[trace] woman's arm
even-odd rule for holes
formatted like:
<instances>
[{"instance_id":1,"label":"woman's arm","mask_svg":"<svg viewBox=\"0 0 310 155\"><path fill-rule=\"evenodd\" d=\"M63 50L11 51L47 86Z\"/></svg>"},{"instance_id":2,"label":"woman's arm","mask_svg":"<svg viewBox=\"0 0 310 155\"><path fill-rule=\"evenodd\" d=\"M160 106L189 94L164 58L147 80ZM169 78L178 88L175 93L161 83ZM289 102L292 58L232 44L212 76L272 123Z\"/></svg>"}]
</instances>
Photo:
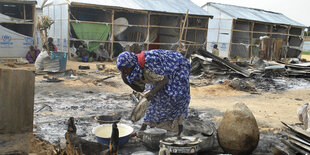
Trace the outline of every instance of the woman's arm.
<instances>
[{"instance_id":1,"label":"woman's arm","mask_svg":"<svg viewBox=\"0 0 310 155\"><path fill-rule=\"evenodd\" d=\"M126 76L123 74L122 73L122 78L125 84L126 84L132 88L134 90L139 92L143 92L144 90L144 89L134 84L130 84L127 80Z\"/></svg>"},{"instance_id":2,"label":"woman's arm","mask_svg":"<svg viewBox=\"0 0 310 155\"><path fill-rule=\"evenodd\" d=\"M147 100L149 101L153 99L155 94L159 91L164 88L164 87L169 81L169 80L168 76L164 76L164 79L156 83L155 87L148 93L146 95Z\"/></svg>"}]
</instances>

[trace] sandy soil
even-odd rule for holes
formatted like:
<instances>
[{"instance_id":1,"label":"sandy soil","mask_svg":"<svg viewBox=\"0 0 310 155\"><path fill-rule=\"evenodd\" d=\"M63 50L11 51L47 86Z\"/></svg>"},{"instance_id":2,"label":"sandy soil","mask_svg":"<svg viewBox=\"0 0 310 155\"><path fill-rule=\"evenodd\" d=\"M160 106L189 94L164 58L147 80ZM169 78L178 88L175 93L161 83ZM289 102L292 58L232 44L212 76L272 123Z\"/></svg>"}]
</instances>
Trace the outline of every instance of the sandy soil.
<instances>
[{"instance_id":1,"label":"sandy soil","mask_svg":"<svg viewBox=\"0 0 310 155\"><path fill-rule=\"evenodd\" d=\"M301 58L303 58L307 60L308 61L310 61L310 55L302 55Z\"/></svg>"}]
</instances>

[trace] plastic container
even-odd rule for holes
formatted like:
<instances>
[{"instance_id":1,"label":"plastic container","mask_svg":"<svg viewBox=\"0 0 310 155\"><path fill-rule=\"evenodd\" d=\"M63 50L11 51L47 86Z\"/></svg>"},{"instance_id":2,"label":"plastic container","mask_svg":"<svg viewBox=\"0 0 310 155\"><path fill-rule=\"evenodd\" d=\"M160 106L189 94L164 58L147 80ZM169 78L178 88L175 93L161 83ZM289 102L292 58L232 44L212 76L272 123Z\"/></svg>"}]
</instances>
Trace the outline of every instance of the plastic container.
<instances>
[{"instance_id":1,"label":"plastic container","mask_svg":"<svg viewBox=\"0 0 310 155\"><path fill-rule=\"evenodd\" d=\"M67 58L67 53L63 52L53 52L52 50L50 57L51 60L56 60L56 61L58 60L59 61L59 65L57 67L56 71L59 72L64 72L66 70Z\"/></svg>"}]
</instances>

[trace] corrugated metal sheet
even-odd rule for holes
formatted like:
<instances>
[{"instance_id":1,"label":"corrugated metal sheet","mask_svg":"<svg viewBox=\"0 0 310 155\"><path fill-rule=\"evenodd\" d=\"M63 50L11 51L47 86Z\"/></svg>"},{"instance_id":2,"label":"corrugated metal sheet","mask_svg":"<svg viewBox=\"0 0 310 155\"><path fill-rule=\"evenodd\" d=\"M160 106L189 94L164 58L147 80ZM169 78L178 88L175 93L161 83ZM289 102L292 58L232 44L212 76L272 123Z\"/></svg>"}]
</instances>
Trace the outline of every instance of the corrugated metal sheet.
<instances>
[{"instance_id":1,"label":"corrugated metal sheet","mask_svg":"<svg viewBox=\"0 0 310 155\"><path fill-rule=\"evenodd\" d=\"M226 13L236 19L244 19L253 21L257 21L269 23L280 24L290 25L295 26L306 27L306 26L291 19L280 13L272 12L259 9L250 8L237 6L224 4L214 3L207 3L207 5L212 6Z\"/></svg>"},{"instance_id":2,"label":"corrugated metal sheet","mask_svg":"<svg viewBox=\"0 0 310 155\"><path fill-rule=\"evenodd\" d=\"M181 0L183 1L177 0L68 0L71 4L77 3L86 4L98 5L105 6L117 7L130 9L139 10L151 11L162 12L173 13L182 14L186 14L187 9L189 9L189 14L193 15L208 16L212 16L206 11L192 2L191 0ZM54 4L58 2L59 4L59 0L48 0L50 1L48 2L53 1ZM63 0L63 2L66 2L66 0Z\"/></svg>"},{"instance_id":3,"label":"corrugated metal sheet","mask_svg":"<svg viewBox=\"0 0 310 155\"><path fill-rule=\"evenodd\" d=\"M0 2L8 2L15 3L13 2L22 3L35 3L38 1L34 0L0 0Z\"/></svg>"}]
</instances>

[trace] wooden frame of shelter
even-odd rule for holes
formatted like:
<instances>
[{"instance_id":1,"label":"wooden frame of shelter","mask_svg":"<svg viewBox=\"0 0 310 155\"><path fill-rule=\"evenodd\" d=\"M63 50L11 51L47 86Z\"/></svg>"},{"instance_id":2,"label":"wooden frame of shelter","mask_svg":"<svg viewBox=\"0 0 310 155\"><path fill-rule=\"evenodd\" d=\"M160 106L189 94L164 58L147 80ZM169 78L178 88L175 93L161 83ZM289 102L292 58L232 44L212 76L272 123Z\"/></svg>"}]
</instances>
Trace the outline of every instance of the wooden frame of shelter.
<instances>
[{"instance_id":1,"label":"wooden frame of shelter","mask_svg":"<svg viewBox=\"0 0 310 155\"><path fill-rule=\"evenodd\" d=\"M233 39L235 34L240 33L246 33L249 37L249 44L248 57L256 56L260 53L253 53L254 48L260 46L256 41L261 37L267 36L270 38L276 39L272 48L274 48L274 54L270 53L263 53L266 59L274 59L279 60L282 56L282 58L291 57L296 57L301 53L290 53L295 49L299 49L302 43L302 38L304 34L304 28L302 27L288 25L268 23L238 19L233 22L234 27L232 30L232 37ZM249 29L238 28L237 23L245 23L249 24ZM232 39L230 48L234 45L242 45L242 42L235 41ZM266 52L265 48L262 52ZM266 56L266 54L269 55L270 56Z\"/></svg>"},{"instance_id":2,"label":"wooden frame of shelter","mask_svg":"<svg viewBox=\"0 0 310 155\"><path fill-rule=\"evenodd\" d=\"M210 16L200 15L188 15L188 21L185 26L183 36L179 36L182 34L182 25L186 14L178 14L163 12L146 11L130 9L115 7L106 6L102 6L87 4L87 5L79 3L71 3L69 10L70 17L69 19L69 23L75 22L86 23L94 23L98 24L111 25L112 31L111 29L112 34L111 34L109 39L105 41L93 40L88 40L78 39L71 37L70 41L87 41L108 43L110 45L106 47L112 58L113 48L114 43L127 43L125 42L135 43L140 45L144 45L145 49L143 50L149 50L153 46L159 47L163 49L168 49L169 46L178 45L178 41L182 41L183 45L186 46L189 51L195 50L199 48L203 48L206 44L207 35L208 31L208 24ZM113 28L116 26L128 26L128 28L136 28L141 29L144 33L136 40L129 39L125 40L115 40L113 33ZM101 12L106 18L100 21L91 21L93 20L86 21L80 20L76 17L75 10L81 13L79 9L92 11L92 10ZM127 25L117 24L113 22L116 18L124 16L131 17L135 17L142 18L138 21L133 21L129 18L126 19L131 23ZM167 40L160 40L156 42L151 42L150 39L151 31L158 28L158 36L161 37L161 36ZM177 25L161 23L156 22L157 19L162 20L162 18L170 18L177 21ZM69 25L69 33L72 33L71 27ZM166 32L175 32L173 35ZM166 39L170 37L174 39ZM69 47L71 42L68 42ZM139 38L144 38L142 40Z\"/></svg>"},{"instance_id":3,"label":"wooden frame of shelter","mask_svg":"<svg viewBox=\"0 0 310 155\"><path fill-rule=\"evenodd\" d=\"M0 10L1 16L0 25L3 27L0 34L2 39L1 42L0 53L0 57L7 59L12 58L14 59L18 57L25 57L28 50L28 45L35 45L34 33L35 35L35 23L36 9L35 11L36 1L34 0L23 1L15 0L0 0Z\"/></svg>"},{"instance_id":4,"label":"wooden frame of shelter","mask_svg":"<svg viewBox=\"0 0 310 155\"><path fill-rule=\"evenodd\" d=\"M278 60L282 58L295 58L299 56L303 45L303 39L305 26L291 19L280 13L245 7L210 2L203 6L205 10L214 15L214 19L210 20L207 45L207 50L211 51L214 44L218 44L221 56L233 58L239 57L244 58L250 58L254 56L264 55L264 58L268 60ZM262 41L259 41L261 37Z\"/></svg>"},{"instance_id":5,"label":"wooden frame of shelter","mask_svg":"<svg viewBox=\"0 0 310 155\"><path fill-rule=\"evenodd\" d=\"M26 27L32 26L31 27L31 31L29 32L18 32L31 37L35 36L34 35L35 29L35 16L36 18L35 10L36 2L32 1L24 1L6 0L0 0L0 7L14 8L21 7L22 7L22 10L19 11L22 11L18 13L22 14L20 16L23 20L22 22L18 21L0 21L1 26L2 25L6 25L3 27L6 27L10 29L10 27L15 26L19 26L21 29L21 26L24 30L26 25ZM5 8L4 10L3 8L1 13L8 13L9 15L9 12L5 12ZM25 30L25 31L29 31L30 30L30 28L28 28L29 30ZM12 38L13 41L16 38ZM15 16L11 16L9 17L13 17Z\"/></svg>"}]
</instances>

